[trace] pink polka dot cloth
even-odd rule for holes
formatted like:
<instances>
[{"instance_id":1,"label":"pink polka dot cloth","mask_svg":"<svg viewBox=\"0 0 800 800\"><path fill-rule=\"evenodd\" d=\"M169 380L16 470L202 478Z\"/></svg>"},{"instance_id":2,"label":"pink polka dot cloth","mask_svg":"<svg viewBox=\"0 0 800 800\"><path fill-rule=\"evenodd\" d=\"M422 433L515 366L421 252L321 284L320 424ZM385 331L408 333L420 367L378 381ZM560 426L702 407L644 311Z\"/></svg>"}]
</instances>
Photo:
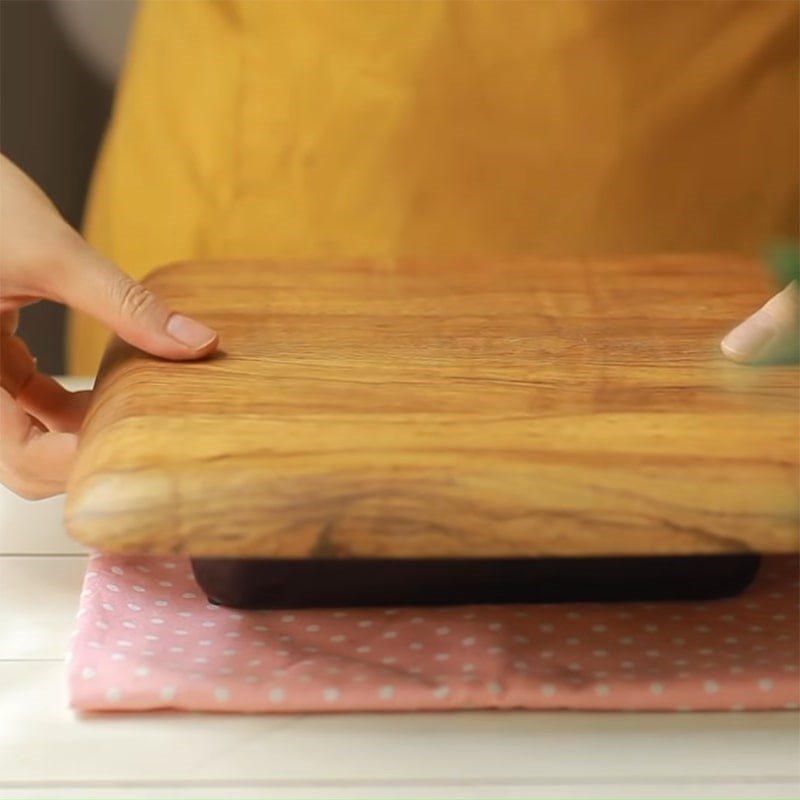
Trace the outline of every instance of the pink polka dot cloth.
<instances>
[{"instance_id":1,"label":"pink polka dot cloth","mask_svg":"<svg viewBox=\"0 0 800 800\"><path fill-rule=\"evenodd\" d=\"M794 558L768 558L750 590L738 598L704 603L541 605L286 611L236 611L210 605L195 582L187 561L105 555L93 555L85 581L70 661L71 704L81 711L171 709L238 712L398 711L461 709L711 710L728 709L793 709L798 707L798 561Z\"/></svg>"}]
</instances>

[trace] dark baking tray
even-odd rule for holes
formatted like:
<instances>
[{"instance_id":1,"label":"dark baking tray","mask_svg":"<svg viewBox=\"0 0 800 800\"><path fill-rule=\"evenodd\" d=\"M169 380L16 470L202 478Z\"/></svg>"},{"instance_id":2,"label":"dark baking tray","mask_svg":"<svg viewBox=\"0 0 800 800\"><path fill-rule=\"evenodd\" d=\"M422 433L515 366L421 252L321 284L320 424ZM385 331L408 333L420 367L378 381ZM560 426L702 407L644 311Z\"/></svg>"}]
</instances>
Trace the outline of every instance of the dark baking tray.
<instances>
[{"instance_id":1,"label":"dark baking tray","mask_svg":"<svg viewBox=\"0 0 800 800\"><path fill-rule=\"evenodd\" d=\"M436 606L460 604L658 601L710 600L736 595L745 589L755 577L760 561L758 554L604 558L558 558L442 560L401 559L295 560L257 559L194 559L192 563L197 581L213 603L236 608L286 608L396 606Z\"/></svg>"}]
</instances>

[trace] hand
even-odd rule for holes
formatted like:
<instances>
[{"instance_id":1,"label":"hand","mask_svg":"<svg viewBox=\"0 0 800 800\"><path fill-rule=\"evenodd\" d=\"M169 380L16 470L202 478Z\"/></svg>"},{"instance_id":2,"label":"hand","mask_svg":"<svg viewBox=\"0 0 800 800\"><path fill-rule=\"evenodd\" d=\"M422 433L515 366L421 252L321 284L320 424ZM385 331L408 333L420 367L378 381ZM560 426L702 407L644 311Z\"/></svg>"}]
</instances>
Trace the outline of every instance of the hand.
<instances>
[{"instance_id":1,"label":"hand","mask_svg":"<svg viewBox=\"0 0 800 800\"><path fill-rule=\"evenodd\" d=\"M69 393L52 378L37 372L36 363L22 339L16 335L19 309L40 299L56 301L90 314L103 322L126 341L154 355L173 360L197 359L215 350L218 336L203 324L171 312L159 299L95 251L68 225L42 191L29 178L4 157L0 156L0 481L18 493L33 500L63 491L77 445L77 437L88 403L89 392Z\"/></svg>"},{"instance_id":2,"label":"hand","mask_svg":"<svg viewBox=\"0 0 800 800\"><path fill-rule=\"evenodd\" d=\"M722 340L721 349L727 357L735 361L748 364L776 362L796 361L800 352L800 327L798 286L796 281L792 281L786 288L772 298L760 309L735 328Z\"/></svg>"}]
</instances>

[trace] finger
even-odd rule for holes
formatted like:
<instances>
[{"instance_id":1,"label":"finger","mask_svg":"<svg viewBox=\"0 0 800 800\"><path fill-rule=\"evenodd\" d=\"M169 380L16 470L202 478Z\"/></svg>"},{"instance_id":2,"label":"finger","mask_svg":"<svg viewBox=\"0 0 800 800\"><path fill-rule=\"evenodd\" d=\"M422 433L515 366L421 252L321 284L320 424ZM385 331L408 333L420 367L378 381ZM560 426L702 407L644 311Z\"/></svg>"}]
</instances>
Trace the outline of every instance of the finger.
<instances>
[{"instance_id":1,"label":"finger","mask_svg":"<svg viewBox=\"0 0 800 800\"><path fill-rule=\"evenodd\" d=\"M62 492L74 459L77 446L77 435L68 433L55 433L44 431L24 412L7 391L0 389L0 477L3 483L17 493L30 499L37 499Z\"/></svg>"},{"instance_id":2,"label":"finger","mask_svg":"<svg viewBox=\"0 0 800 800\"><path fill-rule=\"evenodd\" d=\"M173 312L151 292L87 246L73 259L59 278L61 286L52 288L67 305L82 311L100 320L126 341L152 354L175 360L197 359L213 351L217 344L217 335L213 330L195 320Z\"/></svg>"},{"instance_id":3,"label":"finger","mask_svg":"<svg viewBox=\"0 0 800 800\"><path fill-rule=\"evenodd\" d=\"M19 311L16 309L0 313L0 334L3 336L11 336L15 334L17 330L19 322Z\"/></svg>"},{"instance_id":4,"label":"finger","mask_svg":"<svg viewBox=\"0 0 800 800\"><path fill-rule=\"evenodd\" d=\"M798 291L797 282L792 282L786 288L769 300L766 304L729 333L721 342L721 349L728 358L741 363L763 363L796 360L800 352L800 328Z\"/></svg>"},{"instance_id":5,"label":"finger","mask_svg":"<svg viewBox=\"0 0 800 800\"><path fill-rule=\"evenodd\" d=\"M24 411L40 420L49 430L74 432L79 430L86 412L91 394L90 392L69 392L54 379L38 372L36 368L36 361L23 341L16 336L0 339L0 385L15 398Z\"/></svg>"},{"instance_id":6,"label":"finger","mask_svg":"<svg viewBox=\"0 0 800 800\"><path fill-rule=\"evenodd\" d=\"M15 397L36 371L36 361L23 341L19 337L11 336L0 338L0 385Z\"/></svg>"},{"instance_id":7,"label":"finger","mask_svg":"<svg viewBox=\"0 0 800 800\"><path fill-rule=\"evenodd\" d=\"M18 393L15 399L25 412L39 420L51 431L78 432L83 422L92 395L91 391L70 392L50 376L35 372Z\"/></svg>"}]
</instances>

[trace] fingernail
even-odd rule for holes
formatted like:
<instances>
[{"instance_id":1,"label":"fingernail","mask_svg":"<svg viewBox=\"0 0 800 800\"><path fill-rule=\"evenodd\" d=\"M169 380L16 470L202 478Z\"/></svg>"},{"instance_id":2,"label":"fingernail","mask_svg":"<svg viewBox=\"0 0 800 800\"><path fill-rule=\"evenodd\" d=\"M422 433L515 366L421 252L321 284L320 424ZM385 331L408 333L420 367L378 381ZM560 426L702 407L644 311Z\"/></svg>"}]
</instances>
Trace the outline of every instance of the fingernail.
<instances>
[{"instance_id":1,"label":"fingernail","mask_svg":"<svg viewBox=\"0 0 800 800\"><path fill-rule=\"evenodd\" d=\"M216 337L216 333L206 326L192 319L179 314L173 314L169 319L166 326L167 333L174 339L183 345L195 350L199 350L208 346Z\"/></svg>"},{"instance_id":2,"label":"fingernail","mask_svg":"<svg viewBox=\"0 0 800 800\"><path fill-rule=\"evenodd\" d=\"M737 361L751 361L759 356L774 337L776 329L773 319L767 312L760 310L731 331L723 340L721 344L722 351L730 358Z\"/></svg>"}]
</instances>

